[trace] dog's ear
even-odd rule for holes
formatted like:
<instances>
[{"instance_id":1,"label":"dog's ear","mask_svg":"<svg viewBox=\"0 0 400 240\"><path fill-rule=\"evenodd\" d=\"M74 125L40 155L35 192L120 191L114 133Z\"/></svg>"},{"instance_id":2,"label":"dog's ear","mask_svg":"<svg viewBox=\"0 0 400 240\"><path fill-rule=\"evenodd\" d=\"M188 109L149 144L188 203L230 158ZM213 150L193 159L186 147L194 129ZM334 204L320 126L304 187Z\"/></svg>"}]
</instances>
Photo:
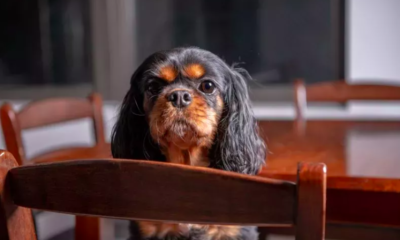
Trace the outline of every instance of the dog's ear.
<instances>
[{"instance_id":1,"label":"dog's ear","mask_svg":"<svg viewBox=\"0 0 400 240\"><path fill-rule=\"evenodd\" d=\"M111 140L111 144L112 154L114 158L137 159L144 159L164 161L165 159L156 143L152 139L149 132L149 126L145 114L143 106L144 96L140 88L140 83L145 66L143 65L136 70L131 79L131 86L122 103L118 119L113 129Z\"/></svg>"},{"instance_id":2,"label":"dog's ear","mask_svg":"<svg viewBox=\"0 0 400 240\"><path fill-rule=\"evenodd\" d=\"M266 147L264 141L259 137L258 126L253 114L249 97L246 79L251 80L250 76L246 70L238 68L231 68L228 73L227 86L224 96L224 110L219 124L215 142L211 152L211 167L248 174L256 174L261 168L265 161L266 155Z\"/></svg>"}]
</instances>

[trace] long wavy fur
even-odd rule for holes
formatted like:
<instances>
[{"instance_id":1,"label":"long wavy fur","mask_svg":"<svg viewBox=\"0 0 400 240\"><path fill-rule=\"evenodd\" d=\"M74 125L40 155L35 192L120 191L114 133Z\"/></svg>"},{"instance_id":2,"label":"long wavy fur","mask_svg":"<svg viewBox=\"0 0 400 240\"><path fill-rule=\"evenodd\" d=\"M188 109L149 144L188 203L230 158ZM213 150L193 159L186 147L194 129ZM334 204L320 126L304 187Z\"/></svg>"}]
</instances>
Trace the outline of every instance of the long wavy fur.
<instances>
[{"instance_id":1,"label":"long wavy fur","mask_svg":"<svg viewBox=\"0 0 400 240\"><path fill-rule=\"evenodd\" d=\"M258 126L251 108L246 79L251 80L250 76L246 70L239 68L232 67L229 71L227 78L228 85L224 96L225 107L224 112L218 127L218 135L213 147L212 151L214 161L212 167L229 171L238 172L246 174L257 174L266 159L266 147L263 140L259 136Z\"/></svg>"},{"instance_id":2,"label":"long wavy fur","mask_svg":"<svg viewBox=\"0 0 400 240\"><path fill-rule=\"evenodd\" d=\"M139 84L140 83L140 79L151 64L154 58L158 58L163 57L159 54L154 54L147 58L144 62L135 72L131 77L130 88L125 96L121 106L119 116L112 133L111 140L111 147L113 158L135 159L165 161L165 157L161 152L159 146L152 139L149 132L149 125L146 118L143 107L143 102L144 96Z\"/></svg>"},{"instance_id":3,"label":"long wavy fur","mask_svg":"<svg viewBox=\"0 0 400 240\"><path fill-rule=\"evenodd\" d=\"M258 132L258 127L252 111L246 81L252 80L250 76L244 69L229 66L215 55L209 52L195 48L178 48L167 51L155 53L145 60L132 76L130 88L123 101L117 122L112 132L112 153L114 158L137 159L145 159L157 161L166 161L165 157L161 152L160 148L150 135L149 131L150 127L143 107L144 99L143 81L146 77L146 73L153 70L155 64L165 61L177 61L181 59L193 59L208 63L214 72L219 76L217 84L221 87L220 92L224 102L224 107L213 144L209 152L210 167L219 169L247 174L256 174L264 163L266 155L266 147ZM240 233L235 237L228 240L256 240L258 235L255 227L241 227ZM208 239L206 234L199 234L192 231L190 237L182 237L168 236L163 239L193 239L204 240ZM142 239L138 226L135 222L131 222L131 239Z\"/></svg>"},{"instance_id":4,"label":"long wavy fur","mask_svg":"<svg viewBox=\"0 0 400 240\"><path fill-rule=\"evenodd\" d=\"M211 162L210 167L230 171L248 174L256 174L264 163L266 155L266 147L258 132L258 126L251 108L246 80L251 80L250 75L243 69L229 66L215 55L209 52L195 48L183 48L171 50L170 52L161 52L154 54L145 60L143 64L136 70L131 79L131 86L123 101L118 120L113 130L112 137L112 153L115 158L140 159L146 159L160 161L165 161L165 157L161 152L159 146L151 138L149 131L149 126L143 108L143 92L140 85L142 78L155 62L165 60L170 53L177 53L191 55L195 56L201 59L207 59L213 62L216 69L220 72L224 79L225 88L222 92L224 101L224 110L220 121L218 125L218 130L212 147L209 153L209 158Z\"/></svg>"}]
</instances>

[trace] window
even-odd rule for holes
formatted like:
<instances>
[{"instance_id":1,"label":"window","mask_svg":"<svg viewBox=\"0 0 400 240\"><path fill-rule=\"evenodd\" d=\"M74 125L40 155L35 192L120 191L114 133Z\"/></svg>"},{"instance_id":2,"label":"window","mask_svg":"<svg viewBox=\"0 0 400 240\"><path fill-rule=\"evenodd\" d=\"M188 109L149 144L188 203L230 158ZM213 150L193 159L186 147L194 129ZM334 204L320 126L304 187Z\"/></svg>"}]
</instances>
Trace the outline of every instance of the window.
<instances>
[{"instance_id":1,"label":"window","mask_svg":"<svg viewBox=\"0 0 400 240\"><path fill-rule=\"evenodd\" d=\"M44 91L54 95L57 89L64 93L59 95L82 95L93 89L103 94L106 99L121 100L125 94L131 74L148 55L156 51L179 46L194 45L214 52L230 63L241 63L255 79L249 84L253 92L252 97L263 99L267 96L284 97L291 97L290 87L294 78L303 77L308 83L344 78L344 0L321 1L317 0L302 1L290 0L161 0L34 0L22 6L11 0L4 0L1 4L1 20L0 72L2 76L0 82L0 96L5 86L14 86L15 89L35 96Z\"/></svg>"},{"instance_id":2,"label":"window","mask_svg":"<svg viewBox=\"0 0 400 240\"><path fill-rule=\"evenodd\" d=\"M0 4L0 42L0 92L1 98L34 98L55 95L80 95L79 90L85 95L92 87L93 80L91 76L90 51L90 35L89 6L88 1L72 0L39 0L25 1L3 0Z\"/></svg>"},{"instance_id":3,"label":"window","mask_svg":"<svg viewBox=\"0 0 400 240\"><path fill-rule=\"evenodd\" d=\"M249 83L251 90L261 97L271 89L270 93L277 95L285 94L291 96L288 86L292 86L292 81L296 78L303 78L309 83L335 80L344 78L344 3L340 1L320 1L316 0L306 1L284 0L280 1L270 0L194 0L190 1L180 0L165 0L161 2L156 0L136 1L135 10L136 14L135 37L137 58L139 62L154 51L179 46L197 46L212 51L230 63L241 63L250 73L255 80Z\"/></svg>"}]
</instances>

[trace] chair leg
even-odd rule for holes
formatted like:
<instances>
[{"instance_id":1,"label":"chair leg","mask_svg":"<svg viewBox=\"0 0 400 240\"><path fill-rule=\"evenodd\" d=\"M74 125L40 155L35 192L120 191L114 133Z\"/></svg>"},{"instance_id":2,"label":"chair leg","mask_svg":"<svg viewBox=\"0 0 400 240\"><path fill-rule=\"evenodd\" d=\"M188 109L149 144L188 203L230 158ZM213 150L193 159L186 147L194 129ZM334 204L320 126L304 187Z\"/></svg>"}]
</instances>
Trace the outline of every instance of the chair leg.
<instances>
[{"instance_id":1,"label":"chair leg","mask_svg":"<svg viewBox=\"0 0 400 240\"><path fill-rule=\"evenodd\" d=\"M258 239L261 240L266 240L266 239L268 235L268 229L264 227L259 227L258 230L259 235Z\"/></svg>"},{"instance_id":2,"label":"chair leg","mask_svg":"<svg viewBox=\"0 0 400 240\"><path fill-rule=\"evenodd\" d=\"M75 240L89 240L87 239L96 240L100 240L100 218L93 217L77 216L76 215L75 228Z\"/></svg>"}]
</instances>

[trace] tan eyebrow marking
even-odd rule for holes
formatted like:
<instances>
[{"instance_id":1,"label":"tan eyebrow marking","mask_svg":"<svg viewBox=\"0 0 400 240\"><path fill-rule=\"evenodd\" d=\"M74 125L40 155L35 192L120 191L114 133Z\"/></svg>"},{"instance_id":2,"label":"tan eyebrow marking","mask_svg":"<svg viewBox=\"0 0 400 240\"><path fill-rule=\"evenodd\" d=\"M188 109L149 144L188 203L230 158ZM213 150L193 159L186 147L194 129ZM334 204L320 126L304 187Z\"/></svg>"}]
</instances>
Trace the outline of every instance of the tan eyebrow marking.
<instances>
[{"instance_id":1,"label":"tan eyebrow marking","mask_svg":"<svg viewBox=\"0 0 400 240\"><path fill-rule=\"evenodd\" d=\"M201 77L204 76L205 72L205 70L203 66L200 64L196 63L194 64L190 64L185 67L183 73L186 76L190 78L196 79Z\"/></svg>"},{"instance_id":2,"label":"tan eyebrow marking","mask_svg":"<svg viewBox=\"0 0 400 240\"><path fill-rule=\"evenodd\" d=\"M172 66L168 65L163 67L162 67L159 72L159 74L158 76L162 79L168 82L170 82L174 81L178 74L177 70Z\"/></svg>"}]
</instances>

